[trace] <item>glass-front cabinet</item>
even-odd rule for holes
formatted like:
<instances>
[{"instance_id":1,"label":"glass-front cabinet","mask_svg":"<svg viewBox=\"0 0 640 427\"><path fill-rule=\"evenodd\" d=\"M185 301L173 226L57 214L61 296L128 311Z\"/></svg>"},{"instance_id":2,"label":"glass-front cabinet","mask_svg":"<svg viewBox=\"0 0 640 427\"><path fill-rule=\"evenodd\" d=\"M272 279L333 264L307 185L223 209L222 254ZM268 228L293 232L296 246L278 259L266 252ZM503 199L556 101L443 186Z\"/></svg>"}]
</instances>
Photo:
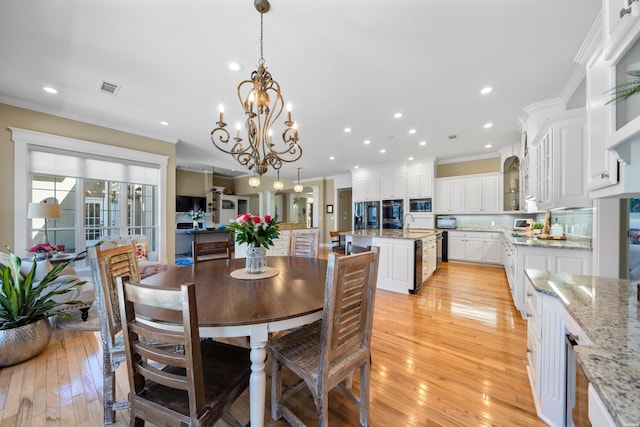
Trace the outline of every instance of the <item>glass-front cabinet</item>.
<instances>
[{"instance_id":1,"label":"glass-front cabinet","mask_svg":"<svg viewBox=\"0 0 640 427\"><path fill-rule=\"evenodd\" d=\"M588 186L591 198L610 197L617 197L640 192L640 94L635 94L624 100L613 101L614 88L635 78L628 74L633 71L640 71L640 11L637 0L604 0L602 19L595 22L577 57L577 61L586 64L588 171Z\"/></svg>"},{"instance_id":2,"label":"glass-front cabinet","mask_svg":"<svg viewBox=\"0 0 640 427\"><path fill-rule=\"evenodd\" d=\"M520 210L520 159L516 155L505 158L503 165L503 189L504 193L503 198L503 211L513 211Z\"/></svg>"}]
</instances>

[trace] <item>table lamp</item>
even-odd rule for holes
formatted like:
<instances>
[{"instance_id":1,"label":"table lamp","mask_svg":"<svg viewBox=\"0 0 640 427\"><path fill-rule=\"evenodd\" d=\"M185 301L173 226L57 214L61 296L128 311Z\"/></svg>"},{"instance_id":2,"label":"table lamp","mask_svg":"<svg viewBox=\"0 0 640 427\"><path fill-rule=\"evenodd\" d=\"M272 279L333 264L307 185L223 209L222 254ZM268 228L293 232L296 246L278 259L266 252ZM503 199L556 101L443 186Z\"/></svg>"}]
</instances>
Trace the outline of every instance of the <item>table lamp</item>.
<instances>
[{"instance_id":1,"label":"table lamp","mask_svg":"<svg viewBox=\"0 0 640 427\"><path fill-rule=\"evenodd\" d=\"M61 217L61 210L59 204L53 203L41 202L43 203L29 203L27 217L31 219L37 219L41 218L45 220L44 221L45 244L49 244L48 234L47 227L47 219L56 219Z\"/></svg>"}]
</instances>

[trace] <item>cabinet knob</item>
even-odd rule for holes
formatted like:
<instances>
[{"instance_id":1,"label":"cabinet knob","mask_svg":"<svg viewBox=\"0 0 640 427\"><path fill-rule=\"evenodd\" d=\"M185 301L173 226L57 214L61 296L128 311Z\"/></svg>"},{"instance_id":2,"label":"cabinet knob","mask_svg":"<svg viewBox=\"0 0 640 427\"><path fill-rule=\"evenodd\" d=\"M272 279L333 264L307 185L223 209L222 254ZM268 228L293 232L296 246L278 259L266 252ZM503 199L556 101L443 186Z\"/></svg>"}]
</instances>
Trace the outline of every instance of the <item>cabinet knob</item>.
<instances>
[{"instance_id":1,"label":"cabinet knob","mask_svg":"<svg viewBox=\"0 0 640 427\"><path fill-rule=\"evenodd\" d=\"M601 174L601 178L604 179L611 177L609 176L611 175L607 172L602 172Z\"/></svg>"},{"instance_id":2,"label":"cabinet knob","mask_svg":"<svg viewBox=\"0 0 640 427\"><path fill-rule=\"evenodd\" d=\"M527 313L526 317L528 318L532 318L534 316L532 314L528 313Z\"/></svg>"},{"instance_id":3,"label":"cabinet knob","mask_svg":"<svg viewBox=\"0 0 640 427\"><path fill-rule=\"evenodd\" d=\"M631 12L631 7L627 7L629 8L622 8L620 12L620 18L623 18L626 14L630 14Z\"/></svg>"}]
</instances>

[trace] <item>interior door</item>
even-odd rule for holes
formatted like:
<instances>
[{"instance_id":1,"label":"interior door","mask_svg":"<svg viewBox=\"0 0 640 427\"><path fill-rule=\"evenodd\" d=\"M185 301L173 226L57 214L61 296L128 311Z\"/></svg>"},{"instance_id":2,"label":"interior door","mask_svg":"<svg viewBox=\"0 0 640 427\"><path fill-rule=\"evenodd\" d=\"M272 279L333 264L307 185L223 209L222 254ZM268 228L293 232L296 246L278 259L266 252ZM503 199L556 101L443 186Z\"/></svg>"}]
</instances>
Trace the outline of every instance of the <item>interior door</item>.
<instances>
[{"instance_id":1,"label":"interior door","mask_svg":"<svg viewBox=\"0 0 640 427\"><path fill-rule=\"evenodd\" d=\"M352 230L352 189L339 189L338 194L336 210L335 210L338 214L338 230Z\"/></svg>"}]
</instances>

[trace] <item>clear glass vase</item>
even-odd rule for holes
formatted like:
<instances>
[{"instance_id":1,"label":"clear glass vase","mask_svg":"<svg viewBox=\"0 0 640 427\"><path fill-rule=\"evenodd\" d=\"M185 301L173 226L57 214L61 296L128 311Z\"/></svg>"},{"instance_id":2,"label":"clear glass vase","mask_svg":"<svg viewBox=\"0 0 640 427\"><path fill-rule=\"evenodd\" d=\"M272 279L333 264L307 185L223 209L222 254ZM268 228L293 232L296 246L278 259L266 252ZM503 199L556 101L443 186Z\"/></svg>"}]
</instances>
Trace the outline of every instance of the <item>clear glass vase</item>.
<instances>
[{"instance_id":1,"label":"clear glass vase","mask_svg":"<svg viewBox=\"0 0 640 427\"><path fill-rule=\"evenodd\" d=\"M262 247L248 246L246 256L246 268L247 272L253 274L264 273L266 270L266 249Z\"/></svg>"}]
</instances>

